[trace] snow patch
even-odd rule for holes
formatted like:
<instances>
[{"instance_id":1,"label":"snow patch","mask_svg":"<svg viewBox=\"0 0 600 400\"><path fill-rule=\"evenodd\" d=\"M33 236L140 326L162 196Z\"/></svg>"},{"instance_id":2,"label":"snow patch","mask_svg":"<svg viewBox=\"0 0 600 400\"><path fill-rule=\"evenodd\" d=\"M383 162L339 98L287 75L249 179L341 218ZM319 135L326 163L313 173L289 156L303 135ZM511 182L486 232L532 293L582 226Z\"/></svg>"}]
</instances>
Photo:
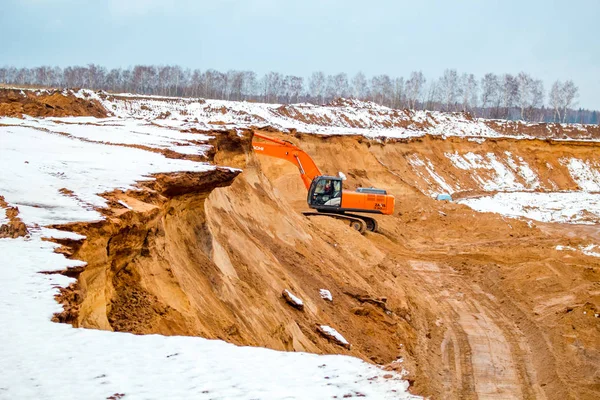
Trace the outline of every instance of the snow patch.
<instances>
[{"instance_id":1,"label":"snow patch","mask_svg":"<svg viewBox=\"0 0 600 400\"><path fill-rule=\"evenodd\" d=\"M325 289L321 289L319 290L320 296L321 298L329 301L333 301L332 295L330 291Z\"/></svg>"},{"instance_id":2,"label":"snow patch","mask_svg":"<svg viewBox=\"0 0 600 400\"><path fill-rule=\"evenodd\" d=\"M326 325L320 325L320 328L327 334L331 336L341 343L345 345L349 345L349 343L338 331L331 327Z\"/></svg>"},{"instance_id":3,"label":"snow patch","mask_svg":"<svg viewBox=\"0 0 600 400\"><path fill-rule=\"evenodd\" d=\"M129 210L130 210L134 209L128 205L128 204L121 200L118 200L118 203L124 207Z\"/></svg>"},{"instance_id":4,"label":"snow patch","mask_svg":"<svg viewBox=\"0 0 600 400\"><path fill-rule=\"evenodd\" d=\"M292 303L296 305L296 306L303 307L304 304L302 300L293 294L288 290L284 290L284 291Z\"/></svg>"},{"instance_id":5,"label":"snow patch","mask_svg":"<svg viewBox=\"0 0 600 400\"><path fill-rule=\"evenodd\" d=\"M588 160L584 161L576 158L562 158L559 160L561 164L566 165L572 178L584 192L600 192L600 165L599 165Z\"/></svg>"},{"instance_id":6,"label":"snow patch","mask_svg":"<svg viewBox=\"0 0 600 400\"><path fill-rule=\"evenodd\" d=\"M182 121L195 124L198 129L210 130L215 127L231 129L268 125L283 131L295 130L315 134L340 135L361 135L371 138L407 138L431 135L446 137L454 136L472 138L477 142L494 137L531 138L527 136L510 136L499 133L487 125L489 121L471 118L463 113L450 113L408 110L396 110L370 102L348 99L340 99L328 105L315 105L306 103L285 105L234 101L121 94L98 93L87 90L81 90L76 94L84 98L97 100L114 115L124 118L149 119L169 123L169 121Z\"/></svg>"},{"instance_id":7,"label":"snow patch","mask_svg":"<svg viewBox=\"0 0 600 400\"><path fill-rule=\"evenodd\" d=\"M531 192L506 192L488 196L462 199L458 201L480 212L493 212L515 218L523 217L542 222L572 223L579 224L600 224L600 195L596 194L577 192L551 192L547 193Z\"/></svg>"},{"instance_id":8,"label":"snow patch","mask_svg":"<svg viewBox=\"0 0 600 400\"><path fill-rule=\"evenodd\" d=\"M97 194L118 189L125 190L132 189L135 182L154 179L149 174L161 172L192 171L213 171L215 167L208 164L182 160L169 159L159 154L133 148L86 142L61 135L53 134L29 127L15 126L4 127L0 126L0 133L3 147L0 167L3 172L0 182L0 191L10 205L19 207L21 220L28 226L37 225L41 226L82 221L93 221L102 219L101 214L95 209L106 207L106 200ZM63 195L59 190L66 187L73 192L72 196Z\"/></svg>"},{"instance_id":9,"label":"snow patch","mask_svg":"<svg viewBox=\"0 0 600 400\"><path fill-rule=\"evenodd\" d=\"M600 245L590 244L591 245L584 246L580 246L577 248L571 246L567 246L557 245L555 248L560 251L580 251L584 254L590 256L596 257L600 257Z\"/></svg>"}]
</instances>

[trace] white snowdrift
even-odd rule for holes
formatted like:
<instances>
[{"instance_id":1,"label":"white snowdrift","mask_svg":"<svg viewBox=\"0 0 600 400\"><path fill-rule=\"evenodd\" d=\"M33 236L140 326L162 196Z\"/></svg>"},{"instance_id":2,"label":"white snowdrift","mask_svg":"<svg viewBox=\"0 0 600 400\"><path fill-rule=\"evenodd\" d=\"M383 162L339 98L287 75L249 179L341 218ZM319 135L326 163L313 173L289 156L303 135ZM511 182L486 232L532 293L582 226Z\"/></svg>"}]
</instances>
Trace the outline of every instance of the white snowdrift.
<instances>
[{"instance_id":1,"label":"white snowdrift","mask_svg":"<svg viewBox=\"0 0 600 400\"><path fill-rule=\"evenodd\" d=\"M542 222L551 222L585 224L600 224L600 194L593 194L581 192L552 192L548 193L530 192L506 192L484 197L461 199L459 203L465 204L477 211L484 212L493 212L515 218L522 217Z\"/></svg>"},{"instance_id":2,"label":"white snowdrift","mask_svg":"<svg viewBox=\"0 0 600 400\"><path fill-rule=\"evenodd\" d=\"M323 331L324 332L334 338L341 343L345 345L348 345L349 343L337 330L329 326L325 325L320 325L320 327Z\"/></svg>"},{"instance_id":3,"label":"white snowdrift","mask_svg":"<svg viewBox=\"0 0 600 400\"><path fill-rule=\"evenodd\" d=\"M590 192L600 192L600 165L589 161L590 160L582 160L574 158L563 158L559 161L567 166L570 174L573 179L583 191Z\"/></svg>"},{"instance_id":4,"label":"white snowdrift","mask_svg":"<svg viewBox=\"0 0 600 400\"><path fill-rule=\"evenodd\" d=\"M319 292L321 298L328 301L333 301L333 299L332 295L330 291L326 289L320 289Z\"/></svg>"},{"instance_id":5,"label":"white snowdrift","mask_svg":"<svg viewBox=\"0 0 600 400\"><path fill-rule=\"evenodd\" d=\"M115 144L144 146L161 150L171 150L183 154L202 155L211 147L205 143L212 137L202 134L180 132L187 127L183 121L177 121L169 126L162 126L158 123L142 120L115 118L104 118L100 119L92 117L58 118L35 118L27 117L23 119L13 118L0 118L0 125L28 127L51 132L64 134L94 142Z\"/></svg>"},{"instance_id":6,"label":"white snowdrift","mask_svg":"<svg viewBox=\"0 0 600 400\"><path fill-rule=\"evenodd\" d=\"M210 171L214 166L189 161L168 159L159 154L134 148L82 141L76 137L122 143L134 137L151 146L170 146L180 138L160 130L143 126L136 121L116 121L114 129L106 123L98 127L68 126L70 137L51 132L65 128L64 124L79 123L76 119L65 119L60 122L26 120L19 126L8 126L5 118L0 128L2 151L0 159L0 192L9 204L18 206L31 234L28 238L0 239L0 314L4 318L0 334L0 398L29 399L107 398L118 393L129 399L155 399L178 398L201 399L313 399L363 395L375 399L400 399L417 398L406 393L408 383L397 373L394 379L384 379L385 371L352 357L278 352L260 348L239 347L220 341L189 337L139 336L131 334L73 328L69 325L53 323L49 319L62 308L54 299L59 287L68 285L72 279L59 275L40 275L39 271L59 270L83 264L53 252L57 245L41 239L48 236L82 238L78 235L47 229L43 225L96 220L102 217L94 208L104 206L104 200L96 194L117 188L131 189L136 181L147 179L149 173L175 171ZM117 132L127 133L131 126L140 133L127 138L120 137Z\"/></svg>"},{"instance_id":7,"label":"white snowdrift","mask_svg":"<svg viewBox=\"0 0 600 400\"><path fill-rule=\"evenodd\" d=\"M160 121L166 125L175 121L184 121L201 130L215 129L213 127L238 128L268 125L283 131L294 130L307 133L337 135L356 134L371 138L401 138L418 137L426 135L455 136L478 138L507 137L522 139L534 138L526 135L516 136L509 136L502 134L487 126L484 120L472 119L461 113L450 113L408 110L397 110L375 104L371 102L343 99L334 105L314 105L305 103L288 105L219 100L149 96L126 94L113 95L101 94L87 90L81 90L75 93L78 97L97 100L115 116L127 118L136 118Z\"/></svg>"},{"instance_id":8,"label":"white snowdrift","mask_svg":"<svg viewBox=\"0 0 600 400\"><path fill-rule=\"evenodd\" d=\"M299 307L303 307L304 306L304 302L298 297L296 296L288 290L284 290L284 292L288 297L293 304Z\"/></svg>"},{"instance_id":9,"label":"white snowdrift","mask_svg":"<svg viewBox=\"0 0 600 400\"><path fill-rule=\"evenodd\" d=\"M563 251L581 251L583 254L594 257L600 257L600 245L590 244L591 245L584 246L580 246L577 248L570 246L564 246L560 245L556 246L556 250Z\"/></svg>"}]
</instances>

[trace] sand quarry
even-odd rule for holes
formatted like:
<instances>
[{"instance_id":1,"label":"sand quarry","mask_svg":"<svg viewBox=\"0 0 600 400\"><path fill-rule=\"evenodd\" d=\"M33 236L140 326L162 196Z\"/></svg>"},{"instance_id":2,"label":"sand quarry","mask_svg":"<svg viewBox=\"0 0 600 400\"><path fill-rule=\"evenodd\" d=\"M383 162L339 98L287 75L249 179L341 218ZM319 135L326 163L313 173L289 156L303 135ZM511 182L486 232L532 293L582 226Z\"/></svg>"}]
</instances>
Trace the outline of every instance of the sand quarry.
<instances>
[{"instance_id":1,"label":"sand quarry","mask_svg":"<svg viewBox=\"0 0 600 400\"><path fill-rule=\"evenodd\" d=\"M600 397L600 137L599 127L475 121L464 115L423 115L345 101L325 107L292 106L270 107L250 104L112 95L79 91L39 92L4 89L0 95L0 134L34 131L66 140L147 153L179 163L211 165L202 171L183 171L181 167L152 172L153 180L139 181L129 188L99 189L104 205L83 198L67 178L57 194L100 216L67 221L26 219L25 209L43 207L21 201L4 183L0 234L6 243L51 228L67 233L45 240L55 244L54 253L83 263L65 269L39 265L43 276L65 276L71 279L53 288L58 308L46 319L80 328L147 335L192 336L283 351L349 355L381 367L386 379L403 379L411 394L438 399L594 399ZM253 154L251 143L255 131L292 142L308 152L326 174L346 173L345 188L383 187L396 197L395 215L376 217L381 231L362 235L336 219L304 216L306 192L295 165ZM531 199L509 213L492 212L499 202L479 211L469 201L506 194L575 194L567 203L574 205L582 195L591 198L568 216L561 214L560 204L543 210ZM344 346L321 335L318 326L333 326L352 346ZM292 307L281 295L287 289L304 302L302 311ZM454 202L434 200L439 193L453 194ZM322 298L321 288L330 291L332 301ZM78 375L65 364L63 374ZM4 259L4 268L18 260ZM347 397L363 395L358 389Z\"/></svg>"}]
</instances>

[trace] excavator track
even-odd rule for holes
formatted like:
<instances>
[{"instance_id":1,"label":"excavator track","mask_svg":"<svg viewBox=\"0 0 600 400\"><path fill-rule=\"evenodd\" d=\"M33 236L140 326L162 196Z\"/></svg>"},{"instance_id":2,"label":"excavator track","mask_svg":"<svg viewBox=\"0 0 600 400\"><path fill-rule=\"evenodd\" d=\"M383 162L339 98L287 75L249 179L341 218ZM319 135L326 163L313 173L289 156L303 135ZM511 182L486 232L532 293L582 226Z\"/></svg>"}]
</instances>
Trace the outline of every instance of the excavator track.
<instances>
[{"instance_id":1,"label":"excavator track","mask_svg":"<svg viewBox=\"0 0 600 400\"><path fill-rule=\"evenodd\" d=\"M373 218L366 216L354 214L350 214L346 213L343 215L349 216L354 218L358 218L364 221L366 225L367 230L373 232L378 232L378 225L377 221Z\"/></svg>"},{"instance_id":2,"label":"excavator track","mask_svg":"<svg viewBox=\"0 0 600 400\"><path fill-rule=\"evenodd\" d=\"M301 213L306 216L324 216L346 221L350 227L351 227L363 234L367 231L371 231L376 232L378 227L376 220L372 218L360 215L352 214L342 214L322 212L305 211Z\"/></svg>"}]
</instances>

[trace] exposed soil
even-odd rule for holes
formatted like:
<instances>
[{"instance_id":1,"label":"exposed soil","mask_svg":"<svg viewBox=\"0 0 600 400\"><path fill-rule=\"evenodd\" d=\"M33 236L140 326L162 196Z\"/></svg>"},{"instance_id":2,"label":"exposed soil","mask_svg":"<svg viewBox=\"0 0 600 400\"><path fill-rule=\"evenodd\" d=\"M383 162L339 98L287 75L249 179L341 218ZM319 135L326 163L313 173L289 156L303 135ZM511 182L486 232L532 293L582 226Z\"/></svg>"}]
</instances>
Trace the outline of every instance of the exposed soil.
<instances>
[{"instance_id":1,"label":"exposed soil","mask_svg":"<svg viewBox=\"0 0 600 400\"><path fill-rule=\"evenodd\" d=\"M0 213L5 213L6 219L8 219L8 222L4 224L0 224L0 238L14 238L26 236L29 233L26 226L19 217L19 211L18 207L12 207L7 204L3 196L0 196Z\"/></svg>"},{"instance_id":2,"label":"exposed soil","mask_svg":"<svg viewBox=\"0 0 600 400\"><path fill-rule=\"evenodd\" d=\"M600 139L600 125L583 125L551 123L526 123L522 121L484 120L487 125L498 132L509 136L526 135L539 138L556 139Z\"/></svg>"},{"instance_id":3,"label":"exposed soil","mask_svg":"<svg viewBox=\"0 0 600 400\"><path fill-rule=\"evenodd\" d=\"M0 88L0 116L16 117L21 118L23 114L35 117L55 117L80 116L107 117L107 112L103 106L95 100L78 98L69 91L61 91L52 89L48 90L25 90Z\"/></svg>"}]
</instances>

